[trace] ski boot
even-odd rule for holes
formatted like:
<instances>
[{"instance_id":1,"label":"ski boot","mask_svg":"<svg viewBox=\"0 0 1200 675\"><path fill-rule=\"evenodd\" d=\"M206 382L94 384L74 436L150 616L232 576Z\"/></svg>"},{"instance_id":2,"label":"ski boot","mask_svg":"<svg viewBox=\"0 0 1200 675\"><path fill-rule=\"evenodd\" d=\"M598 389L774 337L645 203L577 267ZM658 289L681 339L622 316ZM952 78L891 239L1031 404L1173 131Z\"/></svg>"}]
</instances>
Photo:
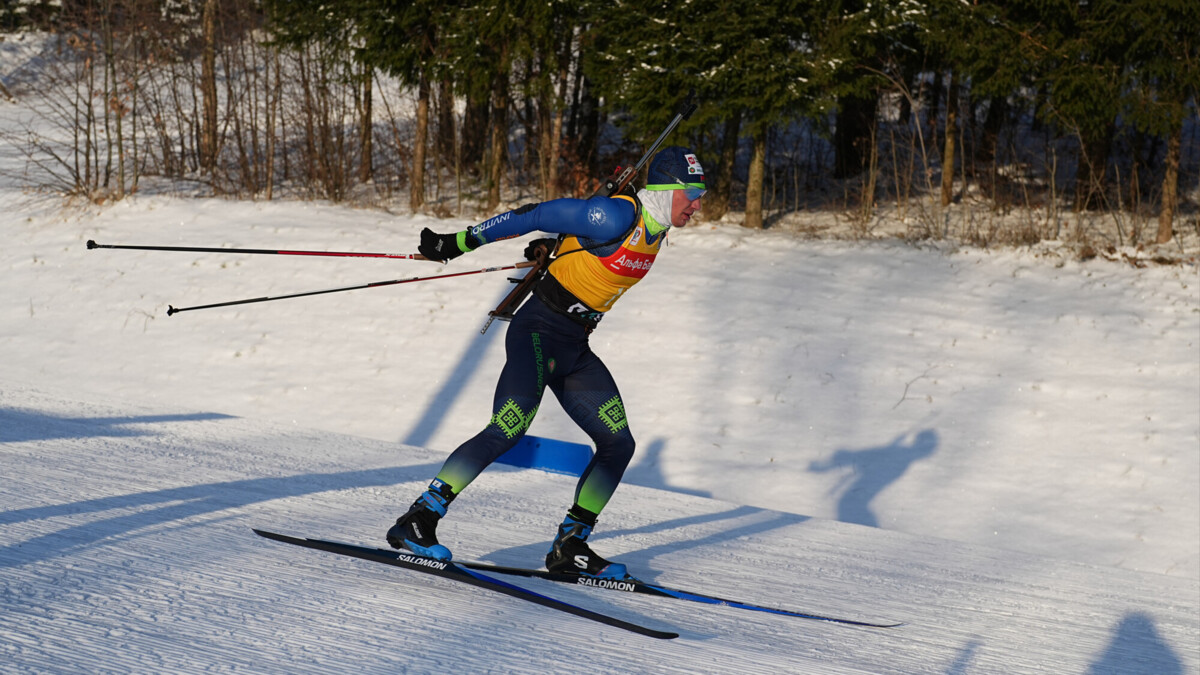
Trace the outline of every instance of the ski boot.
<instances>
[{"instance_id":1,"label":"ski boot","mask_svg":"<svg viewBox=\"0 0 1200 675\"><path fill-rule=\"evenodd\" d=\"M594 524L594 515L591 519L592 525L570 512L559 527L557 535L545 560L547 570L554 573L575 574L603 579L623 579L627 577L627 569L624 564L609 562L593 552L586 542Z\"/></svg>"},{"instance_id":2,"label":"ski boot","mask_svg":"<svg viewBox=\"0 0 1200 675\"><path fill-rule=\"evenodd\" d=\"M416 500L405 514L399 518L386 534L387 541L390 546L397 549L405 548L420 556L443 560L450 560L452 555L448 548L438 543L435 532L438 521L446 514L448 506L455 496L448 485L435 479L428 489Z\"/></svg>"}]
</instances>

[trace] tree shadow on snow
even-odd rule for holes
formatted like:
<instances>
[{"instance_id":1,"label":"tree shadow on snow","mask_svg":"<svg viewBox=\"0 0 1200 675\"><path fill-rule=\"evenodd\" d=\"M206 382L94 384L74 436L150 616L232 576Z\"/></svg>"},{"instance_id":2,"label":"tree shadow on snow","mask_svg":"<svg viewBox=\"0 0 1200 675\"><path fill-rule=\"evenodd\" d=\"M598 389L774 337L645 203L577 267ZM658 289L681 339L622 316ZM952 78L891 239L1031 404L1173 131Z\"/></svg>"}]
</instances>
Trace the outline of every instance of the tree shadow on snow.
<instances>
[{"instance_id":1,"label":"tree shadow on snow","mask_svg":"<svg viewBox=\"0 0 1200 675\"><path fill-rule=\"evenodd\" d=\"M937 431L927 429L918 433L910 443L905 443L906 436L899 436L886 446L857 450L838 449L829 460L810 462L809 470L815 472L826 472L842 470L847 472L834 491L842 494L838 502L837 519L842 522L878 527L880 522L870 507L871 502L890 485L897 481L913 463L935 454L939 444Z\"/></svg>"},{"instance_id":2,"label":"tree shadow on snow","mask_svg":"<svg viewBox=\"0 0 1200 675\"><path fill-rule=\"evenodd\" d=\"M147 492L109 496L69 503L0 512L0 528L27 521L63 518L76 522L60 529L0 548L0 568L11 567L68 555L91 548L99 543L108 544L159 532L163 526L184 527L188 519L269 501L319 493L367 487L384 487L410 481L424 481L438 468L438 464L425 464L334 473L305 474L281 477L269 477L177 487ZM115 513L96 519L92 515L106 512Z\"/></svg>"},{"instance_id":3,"label":"tree shadow on snow","mask_svg":"<svg viewBox=\"0 0 1200 675\"><path fill-rule=\"evenodd\" d=\"M438 392L430 399L425 411L415 425L400 442L406 445L425 447L446 419L446 413L465 390L475 375L485 362L488 345L495 340L503 340L505 334L497 329L486 334L482 333L475 335L455 363L453 371L447 376ZM479 410L481 422L487 420L486 415L491 411ZM498 303L510 292L506 289L496 298Z\"/></svg>"},{"instance_id":4,"label":"tree shadow on snow","mask_svg":"<svg viewBox=\"0 0 1200 675\"><path fill-rule=\"evenodd\" d=\"M1088 670L1089 675L1183 675L1184 669L1181 660L1158 632L1153 619L1145 613L1135 612L1126 615L1118 626L1116 632L1103 655Z\"/></svg>"},{"instance_id":5,"label":"tree shadow on snow","mask_svg":"<svg viewBox=\"0 0 1200 675\"><path fill-rule=\"evenodd\" d=\"M134 425L229 419L233 416L215 413L203 413L117 417L63 417L35 411L16 409L0 409L0 443L7 443L68 438L107 437L127 437L147 435L146 431L130 427Z\"/></svg>"}]
</instances>

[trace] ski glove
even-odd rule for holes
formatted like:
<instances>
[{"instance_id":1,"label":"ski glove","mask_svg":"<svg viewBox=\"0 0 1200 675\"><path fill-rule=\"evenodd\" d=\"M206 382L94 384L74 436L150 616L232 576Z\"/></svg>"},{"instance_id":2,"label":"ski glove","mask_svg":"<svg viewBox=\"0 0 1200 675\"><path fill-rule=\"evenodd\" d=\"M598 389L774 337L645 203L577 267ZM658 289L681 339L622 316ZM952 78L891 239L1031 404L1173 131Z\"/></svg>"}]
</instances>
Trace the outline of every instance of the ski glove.
<instances>
[{"instance_id":1,"label":"ski glove","mask_svg":"<svg viewBox=\"0 0 1200 675\"><path fill-rule=\"evenodd\" d=\"M478 241L473 242L477 245L472 247L467 241L475 238L465 231L454 234L436 234L428 228L424 228L421 233L421 240L418 249L420 254L431 260L445 262L471 251L478 246Z\"/></svg>"},{"instance_id":2,"label":"ski glove","mask_svg":"<svg viewBox=\"0 0 1200 675\"><path fill-rule=\"evenodd\" d=\"M544 255L548 256L552 254L557 244L557 238L541 238L532 241L527 245L524 251L524 256L526 260L534 261L538 259L538 253L539 249L544 250Z\"/></svg>"}]
</instances>

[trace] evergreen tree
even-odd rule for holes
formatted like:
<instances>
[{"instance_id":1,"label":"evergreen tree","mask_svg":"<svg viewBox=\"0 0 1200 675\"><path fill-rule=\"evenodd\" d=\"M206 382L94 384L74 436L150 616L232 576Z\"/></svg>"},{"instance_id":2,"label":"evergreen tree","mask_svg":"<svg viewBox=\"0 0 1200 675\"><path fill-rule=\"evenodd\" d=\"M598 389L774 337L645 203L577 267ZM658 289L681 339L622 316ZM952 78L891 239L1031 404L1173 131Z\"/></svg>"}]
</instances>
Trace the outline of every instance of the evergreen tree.
<instances>
[{"instance_id":1,"label":"evergreen tree","mask_svg":"<svg viewBox=\"0 0 1200 675\"><path fill-rule=\"evenodd\" d=\"M835 122L833 131L834 159L834 177L841 179L859 175L872 164L872 155L875 151L875 134L879 92L895 82L905 82L907 78L902 67L913 48L912 42L902 39L911 25L910 14L920 12L920 6L912 0L903 0L893 3L876 3L865 0L831 0L825 9L822 23L825 27L821 37L823 58L836 66L831 93L837 97Z\"/></svg>"},{"instance_id":2,"label":"evergreen tree","mask_svg":"<svg viewBox=\"0 0 1200 675\"><path fill-rule=\"evenodd\" d=\"M356 56L365 63L381 69L398 78L404 85L417 87L416 123L410 184L410 207L414 212L424 205L426 159L429 142L429 120L434 83L449 71L448 59L447 34L453 25L453 18L462 3L439 0L350 0L339 4L339 11L356 23L363 43Z\"/></svg>"},{"instance_id":3,"label":"evergreen tree","mask_svg":"<svg viewBox=\"0 0 1200 675\"><path fill-rule=\"evenodd\" d=\"M815 4L789 0L775 0L743 7L738 17L730 16L727 5L719 0L697 0L684 4L668 2L625 6L596 18L587 37L596 57L588 63L590 76L612 105L629 113L625 126L633 136L649 140L668 122L689 90L696 89L700 107L683 133L724 124L735 116L741 123L727 126L749 134L754 149L747 191L746 227L763 227L762 196L766 137L770 128L817 112L826 101L815 59L812 25L816 19ZM722 178L713 187L729 184ZM711 165L721 153L706 160Z\"/></svg>"},{"instance_id":4,"label":"evergreen tree","mask_svg":"<svg viewBox=\"0 0 1200 675\"><path fill-rule=\"evenodd\" d=\"M530 120L533 131L526 140L526 150L535 152L543 201L557 196L559 144L561 139L571 61L580 6L578 0L551 0L544 2L529 2L521 14L524 28L515 46L515 58L524 64L527 75L520 83L520 91L531 109Z\"/></svg>"},{"instance_id":5,"label":"evergreen tree","mask_svg":"<svg viewBox=\"0 0 1200 675\"><path fill-rule=\"evenodd\" d=\"M1124 2L1103 2L1097 10L1110 30L1107 36L1123 54L1125 60L1118 85L1122 94L1120 106L1122 116L1138 130L1166 140L1156 244L1169 242L1173 235L1173 221L1178 198L1179 167L1183 126L1189 115L1194 116L1200 88L1200 3L1189 0L1128 0Z\"/></svg>"},{"instance_id":6,"label":"evergreen tree","mask_svg":"<svg viewBox=\"0 0 1200 675\"><path fill-rule=\"evenodd\" d=\"M491 211L499 205L501 185L508 157L509 112L512 105L514 64L521 62L534 52L524 16L538 17L542 3L531 0L483 0L458 9L454 14L446 32L446 52L450 75L458 84L458 91L470 101L489 100L489 112L486 178L487 189L485 209Z\"/></svg>"}]
</instances>

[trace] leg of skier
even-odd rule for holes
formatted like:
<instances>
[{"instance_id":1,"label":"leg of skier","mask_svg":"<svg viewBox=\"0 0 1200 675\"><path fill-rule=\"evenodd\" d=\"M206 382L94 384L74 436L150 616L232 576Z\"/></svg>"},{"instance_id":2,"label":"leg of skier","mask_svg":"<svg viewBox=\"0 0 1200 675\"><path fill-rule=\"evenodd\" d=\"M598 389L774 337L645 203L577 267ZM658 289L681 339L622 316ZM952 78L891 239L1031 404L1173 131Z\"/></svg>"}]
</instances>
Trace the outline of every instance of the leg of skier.
<instances>
[{"instance_id":1,"label":"leg of skier","mask_svg":"<svg viewBox=\"0 0 1200 675\"><path fill-rule=\"evenodd\" d=\"M489 465L516 444L524 434L535 416L545 388L547 359L539 325L539 313L520 311L515 317L506 335L506 362L498 381L494 397L492 415L486 428L462 444L450 455L428 488L387 532L386 539L393 548L406 548L420 555L445 560L451 559L451 552L437 541L435 531L438 521L444 516L451 501Z\"/></svg>"},{"instance_id":2,"label":"leg of skier","mask_svg":"<svg viewBox=\"0 0 1200 675\"><path fill-rule=\"evenodd\" d=\"M635 442L629 429L623 402L611 374L601 360L589 349L577 360L575 369L561 381L552 382L552 389L569 415L592 439L596 447L595 455L580 477L573 504L559 528L546 559L546 566L549 571L576 573L603 578L624 578L627 574L626 565L605 560L589 548L587 540L601 511L614 493L634 452Z\"/></svg>"}]
</instances>

